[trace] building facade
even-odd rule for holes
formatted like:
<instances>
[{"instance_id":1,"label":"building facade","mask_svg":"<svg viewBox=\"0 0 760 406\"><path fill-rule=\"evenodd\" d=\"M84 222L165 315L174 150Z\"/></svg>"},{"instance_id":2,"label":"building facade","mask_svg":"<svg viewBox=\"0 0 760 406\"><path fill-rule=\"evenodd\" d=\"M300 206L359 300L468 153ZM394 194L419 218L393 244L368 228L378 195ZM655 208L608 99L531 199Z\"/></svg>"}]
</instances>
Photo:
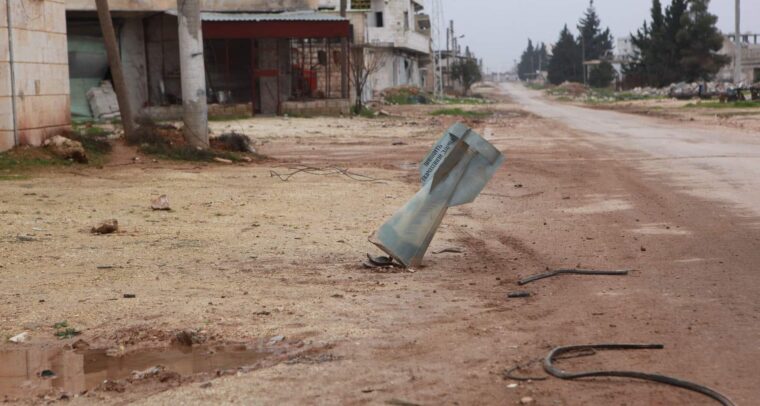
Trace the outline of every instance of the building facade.
<instances>
[{"instance_id":1,"label":"building facade","mask_svg":"<svg viewBox=\"0 0 760 406\"><path fill-rule=\"evenodd\" d=\"M742 59L742 80L746 85L760 83L760 34L748 34L741 35ZM718 75L718 80L729 81L733 80L735 61L735 53L736 47L735 42L735 34L725 35L723 48L720 52L725 55L731 57L731 62L728 66L724 67Z\"/></svg>"},{"instance_id":2,"label":"building facade","mask_svg":"<svg viewBox=\"0 0 760 406\"><path fill-rule=\"evenodd\" d=\"M348 20L319 13L314 0L206 0L202 12L207 89L211 112L244 111L254 114L310 114L309 109L315 114L349 113L347 81L342 78L345 51L341 49L341 38L348 38L350 32ZM158 119L175 119L181 116L181 85L176 0L142 1L110 0L133 110ZM110 77L108 63L93 2L88 0L71 0L66 2L71 80L72 115L88 119L91 115L87 91ZM234 110L217 109L218 105L237 106Z\"/></svg>"},{"instance_id":3,"label":"building facade","mask_svg":"<svg viewBox=\"0 0 760 406\"><path fill-rule=\"evenodd\" d=\"M353 28L353 47L364 47L366 56L384 61L382 67L370 77L363 97L367 101L377 97L384 89L401 86L413 86L432 90L431 43L430 18L425 14L422 2L418 0L347 0L347 16ZM340 0L320 0L319 8L324 12L337 14Z\"/></svg>"},{"instance_id":4,"label":"building facade","mask_svg":"<svg viewBox=\"0 0 760 406\"><path fill-rule=\"evenodd\" d=\"M0 152L18 145L39 145L46 138L62 131L70 126L68 66L67 62L65 5L64 0L0 0Z\"/></svg>"}]
</instances>

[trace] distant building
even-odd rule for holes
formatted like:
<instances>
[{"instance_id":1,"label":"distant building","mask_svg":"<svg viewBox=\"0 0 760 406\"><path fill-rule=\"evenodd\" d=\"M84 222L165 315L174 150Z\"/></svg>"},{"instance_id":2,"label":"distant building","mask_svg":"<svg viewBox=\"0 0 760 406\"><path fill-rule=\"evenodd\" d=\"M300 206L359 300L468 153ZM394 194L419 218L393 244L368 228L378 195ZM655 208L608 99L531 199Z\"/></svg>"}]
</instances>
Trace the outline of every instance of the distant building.
<instances>
[{"instance_id":1,"label":"distant building","mask_svg":"<svg viewBox=\"0 0 760 406\"><path fill-rule=\"evenodd\" d=\"M751 34L747 33L740 36L742 49L742 71L743 81L747 84L757 83L760 82L760 34ZM731 63L723 68L719 73L717 79L723 81L733 81L734 70L735 42L735 34L724 35L724 42L723 47L720 53L731 57Z\"/></svg>"},{"instance_id":2,"label":"distant building","mask_svg":"<svg viewBox=\"0 0 760 406\"><path fill-rule=\"evenodd\" d=\"M413 86L432 89L431 76L431 45L430 18L424 11L423 1L419 0L348 0L347 17L352 24L353 46L364 47L367 55L384 60L385 64L379 71L371 76L364 95L366 101L378 96L384 89L399 86ZM340 0L321 0L319 6L323 12L336 13L339 7Z\"/></svg>"}]
</instances>

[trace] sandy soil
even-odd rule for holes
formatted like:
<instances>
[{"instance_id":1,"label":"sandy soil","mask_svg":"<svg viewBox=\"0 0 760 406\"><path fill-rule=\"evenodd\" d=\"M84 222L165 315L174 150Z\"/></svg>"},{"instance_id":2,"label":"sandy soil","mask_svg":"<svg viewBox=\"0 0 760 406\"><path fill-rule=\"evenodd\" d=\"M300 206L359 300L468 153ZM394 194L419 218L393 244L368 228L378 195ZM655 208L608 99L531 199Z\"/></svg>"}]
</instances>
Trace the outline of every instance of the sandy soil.
<instances>
[{"instance_id":1,"label":"sandy soil","mask_svg":"<svg viewBox=\"0 0 760 406\"><path fill-rule=\"evenodd\" d=\"M53 340L53 324L64 319L84 332L81 337L92 346L130 351L143 346L166 345L173 330L201 329L214 340L243 342L279 335L297 339L329 356L312 362L307 359L213 380L210 385L129 387L126 392L94 391L69 403L214 404L517 404L527 396L537 405L636 405L713 404L698 395L654 384L616 380L524 382L510 388L502 370L545 355L552 346L606 342L663 343L665 350L622 354L606 354L561 362L569 369L614 367L664 373L712 386L744 406L760 401L755 367L760 361L760 304L757 293L760 231L752 225L755 219L674 188L668 173L643 170L627 153L590 140L587 135L522 111L519 106L506 101L481 108L499 112L491 118L469 123L503 149L508 161L476 203L450 211L430 250L459 247L464 253L429 254L424 267L414 272L378 273L360 267L365 252L377 253L366 237L418 190L415 164L452 119L430 118L428 106L389 108L393 117L373 119L262 119L214 125L241 129L256 139L259 150L278 160L256 165L190 165L160 162L40 174L29 180L0 182L0 210L0 337L29 331L36 343ZM518 279L553 267L636 269L627 277L562 276L525 286L532 298L506 299ZM378 180L361 182L342 176L295 175L288 183L270 175L298 164L345 167ZM109 218L119 219L121 233L94 237L88 229ZM167 193L174 211L150 211L149 198Z\"/></svg>"}]
</instances>

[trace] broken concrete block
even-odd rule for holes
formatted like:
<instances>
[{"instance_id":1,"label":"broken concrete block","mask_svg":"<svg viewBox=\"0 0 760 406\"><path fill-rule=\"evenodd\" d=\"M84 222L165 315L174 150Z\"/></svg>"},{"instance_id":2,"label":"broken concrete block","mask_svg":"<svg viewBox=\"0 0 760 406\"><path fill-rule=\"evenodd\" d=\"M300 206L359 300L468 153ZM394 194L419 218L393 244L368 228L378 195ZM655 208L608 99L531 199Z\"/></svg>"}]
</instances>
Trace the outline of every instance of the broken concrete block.
<instances>
[{"instance_id":1,"label":"broken concrete block","mask_svg":"<svg viewBox=\"0 0 760 406\"><path fill-rule=\"evenodd\" d=\"M104 120L118 118L120 114L120 111L116 94L110 81L103 81L99 87L91 88L86 95L89 104L95 118L99 120Z\"/></svg>"}]
</instances>

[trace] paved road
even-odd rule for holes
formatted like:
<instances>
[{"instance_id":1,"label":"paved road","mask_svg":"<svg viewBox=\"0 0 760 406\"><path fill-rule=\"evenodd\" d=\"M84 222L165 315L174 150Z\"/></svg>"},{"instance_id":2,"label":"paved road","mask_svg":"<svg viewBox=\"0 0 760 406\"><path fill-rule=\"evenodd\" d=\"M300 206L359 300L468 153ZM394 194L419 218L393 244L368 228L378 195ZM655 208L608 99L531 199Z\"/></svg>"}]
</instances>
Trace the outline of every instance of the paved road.
<instances>
[{"instance_id":1,"label":"paved road","mask_svg":"<svg viewBox=\"0 0 760 406\"><path fill-rule=\"evenodd\" d=\"M683 188L688 193L733 204L760 217L760 135L728 129L709 128L623 113L590 109L548 101L537 91L530 90L518 84L505 84L504 89L515 101L534 114L554 120L590 136L590 140L631 151L643 153L640 161L645 168L668 177L674 184ZM610 159L617 155L610 149Z\"/></svg>"}]
</instances>

